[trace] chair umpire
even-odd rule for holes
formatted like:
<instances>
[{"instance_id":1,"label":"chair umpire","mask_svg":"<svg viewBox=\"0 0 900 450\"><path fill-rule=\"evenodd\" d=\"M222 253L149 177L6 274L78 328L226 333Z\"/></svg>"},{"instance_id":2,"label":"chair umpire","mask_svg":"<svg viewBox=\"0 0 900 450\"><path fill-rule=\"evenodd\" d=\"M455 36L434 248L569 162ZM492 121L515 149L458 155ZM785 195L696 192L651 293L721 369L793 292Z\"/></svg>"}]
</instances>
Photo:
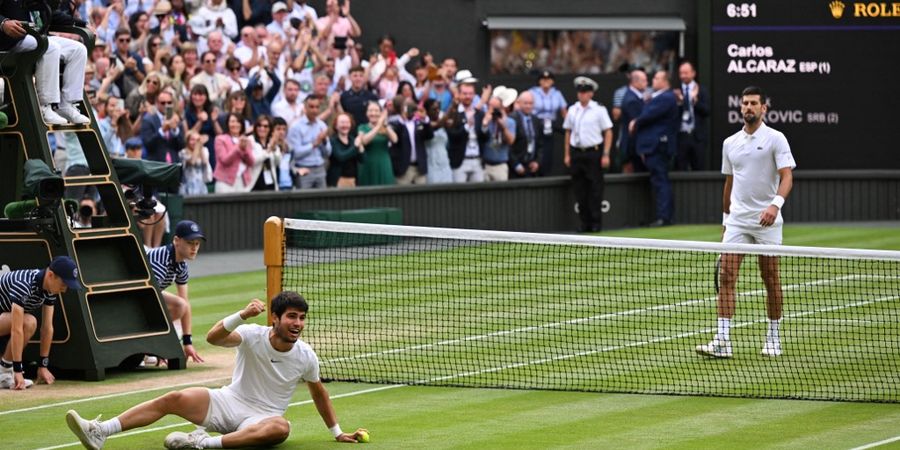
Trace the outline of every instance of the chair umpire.
<instances>
[{"instance_id":1,"label":"chair umpire","mask_svg":"<svg viewBox=\"0 0 900 450\"><path fill-rule=\"evenodd\" d=\"M579 230L585 232L597 231L601 230L604 181L604 171L610 167L610 152L613 141L612 136L613 124L606 108L593 100L594 91L598 88L597 83L590 78L579 76L574 81L577 92L578 102L569 107L563 126L565 130L564 163L570 170L581 223Z\"/></svg>"}]
</instances>

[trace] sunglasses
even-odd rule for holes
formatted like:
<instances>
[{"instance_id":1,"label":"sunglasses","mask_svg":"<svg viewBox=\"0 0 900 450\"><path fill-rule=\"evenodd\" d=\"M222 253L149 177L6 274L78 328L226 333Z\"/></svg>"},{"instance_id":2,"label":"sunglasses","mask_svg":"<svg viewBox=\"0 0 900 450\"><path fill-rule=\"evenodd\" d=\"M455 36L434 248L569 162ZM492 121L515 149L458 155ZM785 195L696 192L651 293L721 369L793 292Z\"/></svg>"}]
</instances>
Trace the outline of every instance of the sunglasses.
<instances>
[{"instance_id":1,"label":"sunglasses","mask_svg":"<svg viewBox=\"0 0 900 450\"><path fill-rule=\"evenodd\" d=\"M131 39L129 38L121 38L116 40L118 41L116 42L128 43L126 42L131 42Z\"/></svg>"},{"instance_id":2,"label":"sunglasses","mask_svg":"<svg viewBox=\"0 0 900 450\"><path fill-rule=\"evenodd\" d=\"M153 84L157 85L159 84L159 80L152 80L152 79L147 81L148 84Z\"/></svg>"},{"instance_id":3,"label":"sunglasses","mask_svg":"<svg viewBox=\"0 0 900 450\"><path fill-rule=\"evenodd\" d=\"M269 124L258 124L257 127L260 128L268 128L270 127Z\"/></svg>"},{"instance_id":4,"label":"sunglasses","mask_svg":"<svg viewBox=\"0 0 900 450\"><path fill-rule=\"evenodd\" d=\"M230 71L238 71L240 70L240 66L235 66L237 67L231 67L227 69Z\"/></svg>"},{"instance_id":5,"label":"sunglasses","mask_svg":"<svg viewBox=\"0 0 900 450\"><path fill-rule=\"evenodd\" d=\"M159 101L159 104L162 105L172 105L173 103L173 101Z\"/></svg>"},{"instance_id":6,"label":"sunglasses","mask_svg":"<svg viewBox=\"0 0 900 450\"><path fill-rule=\"evenodd\" d=\"M214 63L217 61L214 59L207 59L202 62L204 63Z\"/></svg>"}]
</instances>

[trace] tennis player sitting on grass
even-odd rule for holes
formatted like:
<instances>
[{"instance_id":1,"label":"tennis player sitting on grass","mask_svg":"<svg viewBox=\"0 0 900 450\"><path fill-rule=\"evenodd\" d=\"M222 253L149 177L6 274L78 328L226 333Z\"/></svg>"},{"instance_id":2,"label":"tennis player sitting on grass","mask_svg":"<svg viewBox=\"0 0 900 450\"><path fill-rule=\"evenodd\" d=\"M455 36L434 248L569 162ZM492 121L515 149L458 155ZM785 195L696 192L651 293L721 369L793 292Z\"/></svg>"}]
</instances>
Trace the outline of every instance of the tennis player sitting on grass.
<instances>
[{"instance_id":1,"label":"tennis player sitting on grass","mask_svg":"<svg viewBox=\"0 0 900 450\"><path fill-rule=\"evenodd\" d=\"M192 317L191 308L188 298L188 282L189 276L186 260L194 260L199 252L201 241L206 239L199 227L194 221L184 220L178 223L175 228L175 235L171 244L155 248L147 252L148 259L152 270L157 280L171 318L182 339L183 348L186 358L191 358L196 362L203 362L202 358L197 353L192 344ZM163 291L175 281L178 295Z\"/></svg>"},{"instance_id":2,"label":"tennis player sitting on grass","mask_svg":"<svg viewBox=\"0 0 900 450\"><path fill-rule=\"evenodd\" d=\"M343 433L338 423L328 392L319 378L319 366L317 356L309 345L298 339L305 325L308 304L297 292L283 291L272 300L273 327L241 323L264 312L265 304L255 298L242 310L216 323L207 335L207 342L221 347L237 347L236 363L231 384L219 389L195 387L169 393L131 408L119 416L104 422L83 420L75 411L69 410L66 417L68 426L88 449L101 449L108 436L123 431L148 425L169 414L175 414L202 427L190 433L172 432L165 438L165 448L173 449L233 448L276 445L286 440L290 433L290 423L283 416L299 382L305 381L319 414L338 442L355 442L364 429L351 433ZM214 437L209 435L203 428L224 434Z\"/></svg>"},{"instance_id":3,"label":"tennis player sitting on grass","mask_svg":"<svg viewBox=\"0 0 900 450\"><path fill-rule=\"evenodd\" d=\"M792 188L792 170L796 165L786 138L782 133L767 126L763 121L767 108L765 95L760 88L751 86L743 89L741 99L741 112L745 123L744 128L724 141L722 171L726 176L723 195L723 243L781 245L783 219L780 211ZM721 287L717 301L718 321L717 333L710 343L696 346L696 351L703 355L721 358L730 358L732 354L729 332L735 309L735 289L743 254L722 254L721 259ZM782 312L782 292L779 276L779 257L759 255L758 259L761 274L766 290L769 325L766 340L761 353L765 356L775 357L783 354L778 331Z\"/></svg>"}]
</instances>

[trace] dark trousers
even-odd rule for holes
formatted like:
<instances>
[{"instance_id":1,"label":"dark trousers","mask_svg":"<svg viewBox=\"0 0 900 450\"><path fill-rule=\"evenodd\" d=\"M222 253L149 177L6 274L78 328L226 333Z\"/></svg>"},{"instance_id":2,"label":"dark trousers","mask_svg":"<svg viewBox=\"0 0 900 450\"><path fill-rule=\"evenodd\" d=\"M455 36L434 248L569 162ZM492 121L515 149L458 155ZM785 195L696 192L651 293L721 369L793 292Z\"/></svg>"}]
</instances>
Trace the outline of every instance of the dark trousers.
<instances>
[{"instance_id":1,"label":"dark trousers","mask_svg":"<svg viewBox=\"0 0 900 450\"><path fill-rule=\"evenodd\" d=\"M542 152L541 159L539 162L540 166L538 173L542 176L547 176L552 175L553 162L555 154L554 141L554 134L546 135L539 133L537 139L541 139Z\"/></svg>"},{"instance_id":2,"label":"dark trousers","mask_svg":"<svg viewBox=\"0 0 900 450\"><path fill-rule=\"evenodd\" d=\"M604 186L604 174L601 165L602 151L597 150L584 152L572 149L570 153L571 161L571 172L572 182L583 230L600 231L602 222L602 206Z\"/></svg>"},{"instance_id":3,"label":"dark trousers","mask_svg":"<svg viewBox=\"0 0 900 450\"><path fill-rule=\"evenodd\" d=\"M680 171L685 171L689 170L700 171L705 170L705 165L704 161L706 152L705 143L698 139L696 133L682 133L678 133L678 145L675 168Z\"/></svg>"},{"instance_id":4,"label":"dark trousers","mask_svg":"<svg viewBox=\"0 0 900 450\"><path fill-rule=\"evenodd\" d=\"M672 189L668 174L670 158L662 146L650 154L646 155L644 163L648 170L650 175L650 182L655 199L656 207L656 218L667 223L672 223L674 201Z\"/></svg>"}]
</instances>

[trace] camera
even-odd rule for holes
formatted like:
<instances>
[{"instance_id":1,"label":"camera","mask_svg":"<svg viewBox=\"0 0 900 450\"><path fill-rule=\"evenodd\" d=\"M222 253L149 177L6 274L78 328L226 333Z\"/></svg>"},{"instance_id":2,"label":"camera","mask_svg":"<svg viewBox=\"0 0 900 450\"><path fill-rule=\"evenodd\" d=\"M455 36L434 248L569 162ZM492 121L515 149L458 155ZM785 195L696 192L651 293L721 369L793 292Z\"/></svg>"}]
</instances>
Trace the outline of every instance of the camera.
<instances>
[{"instance_id":1,"label":"camera","mask_svg":"<svg viewBox=\"0 0 900 450\"><path fill-rule=\"evenodd\" d=\"M291 17L290 19L290 23L293 28L298 29L301 27L302 21L300 18L295 17Z\"/></svg>"},{"instance_id":2,"label":"camera","mask_svg":"<svg viewBox=\"0 0 900 450\"><path fill-rule=\"evenodd\" d=\"M138 197L138 193L136 189L128 189L124 191L123 195L129 206L138 217L144 219L148 218L154 215L157 201L150 196L146 196L141 193L140 198Z\"/></svg>"},{"instance_id":3,"label":"camera","mask_svg":"<svg viewBox=\"0 0 900 450\"><path fill-rule=\"evenodd\" d=\"M499 110L494 110L492 113L492 118L495 119L500 119L502 116L502 112Z\"/></svg>"}]
</instances>

